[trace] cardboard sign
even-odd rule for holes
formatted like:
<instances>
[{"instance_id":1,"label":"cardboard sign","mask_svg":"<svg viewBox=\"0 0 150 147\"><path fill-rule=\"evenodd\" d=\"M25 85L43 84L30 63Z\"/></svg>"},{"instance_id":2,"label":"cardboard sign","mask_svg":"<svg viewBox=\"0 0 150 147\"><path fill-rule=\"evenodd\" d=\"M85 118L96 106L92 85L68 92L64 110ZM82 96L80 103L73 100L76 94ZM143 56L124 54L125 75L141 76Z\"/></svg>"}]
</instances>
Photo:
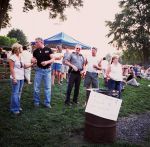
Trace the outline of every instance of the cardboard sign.
<instances>
[{"instance_id":1,"label":"cardboard sign","mask_svg":"<svg viewBox=\"0 0 150 147\"><path fill-rule=\"evenodd\" d=\"M99 93L92 91L91 91L90 95L86 108L85 112L87 112L103 118L104 118L116 121L118 117L119 112L121 105L122 101L123 100L119 99L109 96Z\"/></svg>"}]
</instances>

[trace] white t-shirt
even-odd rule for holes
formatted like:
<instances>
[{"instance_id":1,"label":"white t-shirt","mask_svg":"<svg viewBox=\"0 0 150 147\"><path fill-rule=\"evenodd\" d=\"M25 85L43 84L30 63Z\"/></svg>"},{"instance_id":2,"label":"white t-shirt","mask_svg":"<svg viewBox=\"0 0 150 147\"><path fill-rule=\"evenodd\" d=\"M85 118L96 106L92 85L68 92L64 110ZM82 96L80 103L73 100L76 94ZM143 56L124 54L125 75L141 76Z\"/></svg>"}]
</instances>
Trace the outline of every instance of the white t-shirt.
<instances>
[{"instance_id":1,"label":"white t-shirt","mask_svg":"<svg viewBox=\"0 0 150 147\"><path fill-rule=\"evenodd\" d=\"M104 68L106 70L108 67L108 61L106 60L102 60L101 65L103 70Z\"/></svg>"},{"instance_id":2,"label":"white t-shirt","mask_svg":"<svg viewBox=\"0 0 150 147\"><path fill-rule=\"evenodd\" d=\"M31 60L33 56L29 51L25 50L21 53L21 55L22 59L25 64L31 63Z\"/></svg>"},{"instance_id":3,"label":"white t-shirt","mask_svg":"<svg viewBox=\"0 0 150 147\"><path fill-rule=\"evenodd\" d=\"M17 80L23 80L24 78L24 67L23 69L24 64L23 60L18 58L15 54L11 56L10 57L10 61L11 59L14 63L14 67L15 77ZM11 80L12 79L12 75L10 75Z\"/></svg>"},{"instance_id":4,"label":"white t-shirt","mask_svg":"<svg viewBox=\"0 0 150 147\"><path fill-rule=\"evenodd\" d=\"M89 72L93 72L98 73L98 70L92 66L95 65L99 65L97 64L101 61L100 60L97 56L93 56L91 55L87 57L87 63L88 61L87 68L88 73Z\"/></svg>"},{"instance_id":5,"label":"white t-shirt","mask_svg":"<svg viewBox=\"0 0 150 147\"><path fill-rule=\"evenodd\" d=\"M113 64L112 62L111 67L110 78L116 81L123 81L122 69L122 65L120 63L116 64Z\"/></svg>"}]
</instances>

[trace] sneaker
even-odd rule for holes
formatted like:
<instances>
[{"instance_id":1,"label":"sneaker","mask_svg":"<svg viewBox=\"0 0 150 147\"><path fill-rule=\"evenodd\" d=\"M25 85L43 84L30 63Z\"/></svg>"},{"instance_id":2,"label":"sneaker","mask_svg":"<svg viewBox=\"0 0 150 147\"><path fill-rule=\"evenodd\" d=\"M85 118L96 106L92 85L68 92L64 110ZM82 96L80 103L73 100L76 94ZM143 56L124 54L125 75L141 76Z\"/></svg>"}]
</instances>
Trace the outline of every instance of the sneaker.
<instances>
[{"instance_id":1,"label":"sneaker","mask_svg":"<svg viewBox=\"0 0 150 147\"><path fill-rule=\"evenodd\" d=\"M19 111L23 111L23 109L21 108L19 108Z\"/></svg>"},{"instance_id":2,"label":"sneaker","mask_svg":"<svg viewBox=\"0 0 150 147\"><path fill-rule=\"evenodd\" d=\"M70 102L65 102L65 106L71 106Z\"/></svg>"},{"instance_id":3,"label":"sneaker","mask_svg":"<svg viewBox=\"0 0 150 147\"><path fill-rule=\"evenodd\" d=\"M73 101L72 104L75 105L79 104L79 102L77 102Z\"/></svg>"},{"instance_id":4,"label":"sneaker","mask_svg":"<svg viewBox=\"0 0 150 147\"><path fill-rule=\"evenodd\" d=\"M33 82L28 82L29 85L33 84L31 83Z\"/></svg>"},{"instance_id":5,"label":"sneaker","mask_svg":"<svg viewBox=\"0 0 150 147\"><path fill-rule=\"evenodd\" d=\"M58 82L58 85L62 85L61 81L59 84Z\"/></svg>"},{"instance_id":6,"label":"sneaker","mask_svg":"<svg viewBox=\"0 0 150 147\"><path fill-rule=\"evenodd\" d=\"M46 105L44 106L49 109L52 108L50 104Z\"/></svg>"},{"instance_id":7,"label":"sneaker","mask_svg":"<svg viewBox=\"0 0 150 147\"><path fill-rule=\"evenodd\" d=\"M20 112L18 111L16 111L11 113L15 116L19 116L20 114Z\"/></svg>"},{"instance_id":8,"label":"sneaker","mask_svg":"<svg viewBox=\"0 0 150 147\"><path fill-rule=\"evenodd\" d=\"M83 108L86 108L87 104L87 103L86 101L83 105Z\"/></svg>"},{"instance_id":9,"label":"sneaker","mask_svg":"<svg viewBox=\"0 0 150 147\"><path fill-rule=\"evenodd\" d=\"M38 103L34 103L34 107L37 108L39 107L39 104Z\"/></svg>"}]
</instances>

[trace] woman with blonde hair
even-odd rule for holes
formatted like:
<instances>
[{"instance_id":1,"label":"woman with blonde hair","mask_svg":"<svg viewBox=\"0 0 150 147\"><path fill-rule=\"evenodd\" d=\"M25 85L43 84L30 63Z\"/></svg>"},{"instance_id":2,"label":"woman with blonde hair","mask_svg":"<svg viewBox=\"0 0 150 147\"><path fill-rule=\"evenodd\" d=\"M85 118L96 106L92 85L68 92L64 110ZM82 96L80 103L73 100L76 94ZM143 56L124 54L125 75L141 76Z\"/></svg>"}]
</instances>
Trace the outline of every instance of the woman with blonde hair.
<instances>
[{"instance_id":1,"label":"woman with blonde hair","mask_svg":"<svg viewBox=\"0 0 150 147\"><path fill-rule=\"evenodd\" d=\"M122 66L119 62L118 59L119 61L119 57L116 55L112 57L112 59L111 63L108 68L107 71L106 76L107 74L107 79L109 79L108 84L108 88L112 91L114 90L119 92L119 98L121 97L122 83L123 79L123 75Z\"/></svg>"},{"instance_id":2,"label":"woman with blonde hair","mask_svg":"<svg viewBox=\"0 0 150 147\"><path fill-rule=\"evenodd\" d=\"M10 106L10 110L14 115L18 115L22 109L20 105L20 101L22 89L24 84L24 68L32 67L33 63L28 64L30 65L25 65L22 60L21 55L22 49L22 45L18 44L20 43L16 43L12 45L12 54L9 59L10 73L11 85L12 89L11 94Z\"/></svg>"}]
</instances>

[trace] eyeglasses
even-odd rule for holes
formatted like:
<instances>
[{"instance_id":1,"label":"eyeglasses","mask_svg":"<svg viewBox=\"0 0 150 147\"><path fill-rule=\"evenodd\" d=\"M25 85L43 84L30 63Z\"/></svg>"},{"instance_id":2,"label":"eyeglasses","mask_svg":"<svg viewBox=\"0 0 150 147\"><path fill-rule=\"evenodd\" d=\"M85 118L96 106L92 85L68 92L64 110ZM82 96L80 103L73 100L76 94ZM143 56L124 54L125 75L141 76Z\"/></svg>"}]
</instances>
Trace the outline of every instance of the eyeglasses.
<instances>
[{"instance_id":1,"label":"eyeglasses","mask_svg":"<svg viewBox=\"0 0 150 147\"><path fill-rule=\"evenodd\" d=\"M20 62L20 68L23 68L23 64L24 63Z\"/></svg>"},{"instance_id":2,"label":"eyeglasses","mask_svg":"<svg viewBox=\"0 0 150 147\"><path fill-rule=\"evenodd\" d=\"M82 49L80 48L75 48L78 49Z\"/></svg>"}]
</instances>

